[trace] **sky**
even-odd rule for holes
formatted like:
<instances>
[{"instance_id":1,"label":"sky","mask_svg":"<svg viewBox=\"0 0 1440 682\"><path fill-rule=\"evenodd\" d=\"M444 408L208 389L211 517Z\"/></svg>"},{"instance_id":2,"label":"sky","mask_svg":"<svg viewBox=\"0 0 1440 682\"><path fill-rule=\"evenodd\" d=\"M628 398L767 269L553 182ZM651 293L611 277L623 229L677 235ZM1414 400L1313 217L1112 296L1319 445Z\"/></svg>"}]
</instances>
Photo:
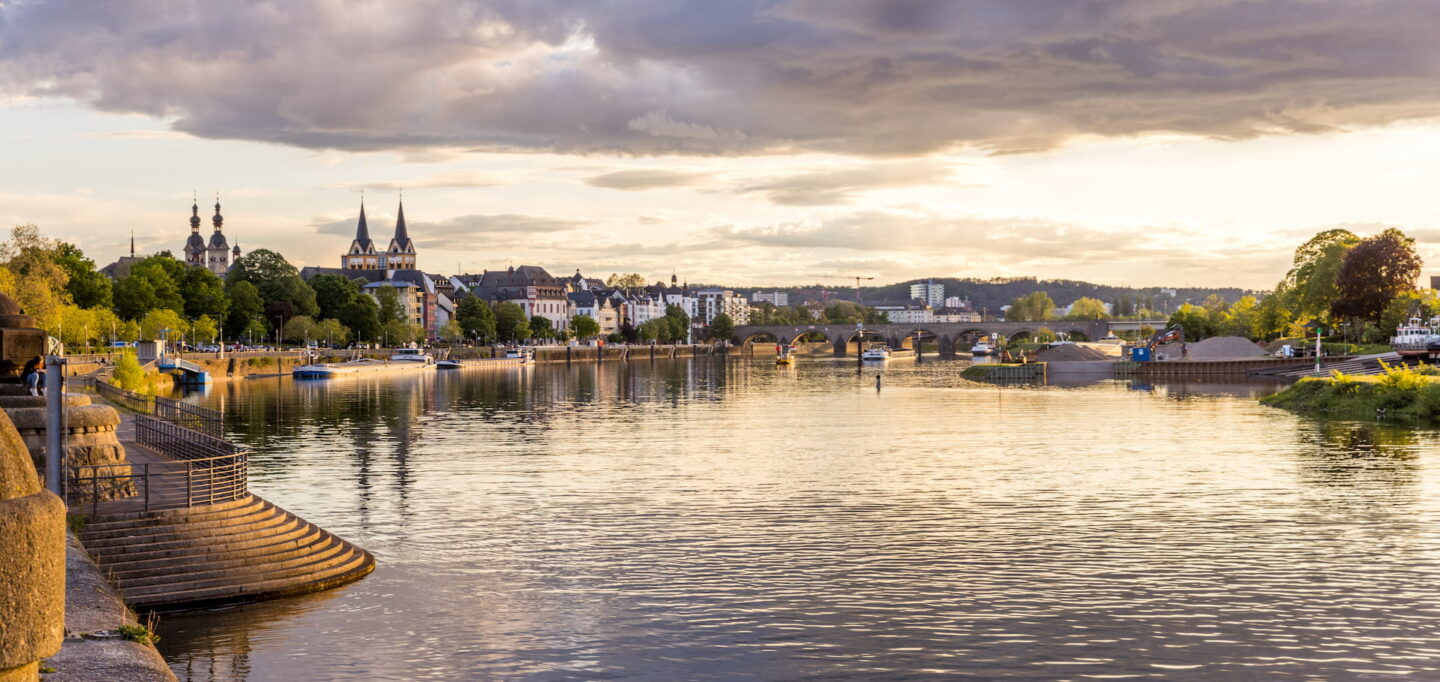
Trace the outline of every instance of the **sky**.
<instances>
[{"instance_id":1,"label":"sky","mask_svg":"<svg viewBox=\"0 0 1440 682\"><path fill-rule=\"evenodd\" d=\"M132 232L139 252L178 251L188 235L191 197L198 195L206 233L217 193L231 243L279 251L297 265L337 266L354 233L362 192L372 236L387 243L401 193L422 269L447 275L526 264L602 277L616 271L738 286L838 283L860 274L884 282L927 277L1038 276L1124 285L1270 287L1284 275L1294 247L1319 230L1342 226L1366 235L1394 225L1416 238L1426 262L1440 262L1440 207L1431 170L1440 152L1440 3L1404 0L1033 0L670 0L354 1L0 0L0 225L35 223L47 234L75 242L102 265L128 252Z\"/></svg>"}]
</instances>

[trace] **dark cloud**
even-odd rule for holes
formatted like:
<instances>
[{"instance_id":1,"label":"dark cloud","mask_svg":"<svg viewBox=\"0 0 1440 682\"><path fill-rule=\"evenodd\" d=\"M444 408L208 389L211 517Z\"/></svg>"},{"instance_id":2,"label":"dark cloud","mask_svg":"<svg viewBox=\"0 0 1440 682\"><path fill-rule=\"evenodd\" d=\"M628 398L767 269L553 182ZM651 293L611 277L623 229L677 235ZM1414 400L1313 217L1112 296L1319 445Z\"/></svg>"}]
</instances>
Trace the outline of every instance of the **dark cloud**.
<instances>
[{"instance_id":1,"label":"dark cloud","mask_svg":"<svg viewBox=\"0 0 1440 682\"><path fill-rule=\"evenodd\" d=\"M424 188L466 188L495 186L501 184L500 180L487 174L473 171L447 171L409 180L397 181L356 182L331 185L332 188L369 189L387 191Z\"/></svg>"},{"instance_id":2,"label":"dark cloud","mask_svg":"<svg viewBox=\"0 0 1440 682\"><path fill-rule=\"evenodd\" d=\"M594 176L585 179L586 184L598 187L630 191L636 191L693 185L704 178L703 174L676 171L658 170L621 170Z\"/></svg>"},{"instance_id":3,"label":"dark cloud","mask_svg":"<svg viewBox=\"0 0 1440 682\"><path fill-rule=\"evenodd\" d=\"M551 217L516 214L502 214L480 215L476 214L454 217L434 222L407 220L407 229L418 247L460 251L479 250L492 245L497 238L538 235L563 232L585 226L587 221ZM355 233L358 217L341 220L316 220L312 224L317 233L352 237ZM394 216L367 215L367 221L371 236L379 242L386 242L394 224Z\"/></svg>"},{"instance_id":4,"label":"dark cloud","mask_svg":"<svg viewBox=\"0 0 1440 682\"><path fill-rule=\"evenodd\" d=\"M99 110L163 116L177 131L212 138L256 140L312 148L401 151L416 161L443 150L532 150L650 154L744 154L792 149L889 156L920 154L964 144L1001 152L1043 149L1078 134L1114 136L1164 130L1234 139L1276 133L1329 131L1440 114L1440 46L1425 28L1440 25L1440 3L1417 0L1358 2L1351 0L796 0L759 3L666 0L533 2L457 0L334 3L324 0L198 2L25 0L0 4L0 94L72 98Z\"/></svg>"}]
</instances>

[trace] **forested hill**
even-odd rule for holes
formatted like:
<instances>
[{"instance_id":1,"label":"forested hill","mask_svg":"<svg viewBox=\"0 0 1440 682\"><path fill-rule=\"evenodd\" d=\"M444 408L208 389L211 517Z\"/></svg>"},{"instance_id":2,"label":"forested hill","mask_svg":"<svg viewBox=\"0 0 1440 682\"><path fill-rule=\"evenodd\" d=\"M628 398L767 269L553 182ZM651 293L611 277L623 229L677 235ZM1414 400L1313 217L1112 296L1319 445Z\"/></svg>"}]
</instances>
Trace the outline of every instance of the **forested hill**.
<instances>
[{"instance_id":1,"label":"forested hill","mask_svg":"<svg viewBox=\"0 0 1440 682\"><path fill-rule=\"evenodd\" d=\"M875 287L861 286L861 294L867 302L910 299L910 285L928 281L945 285L945 295L969 298L974 308L995 311L1018 297L1037 290L1047 292L1058 306L1066 306L1081 297L1092 297L1111 304L1121 297L1152 301L1154 309L1169 313L1185 302L1198 304L1213 293L1232 303L1243 296L1260 293L1238 288L1154 287L1138 288L1104 285L1072 280L1043 280L1033 277L1018 278L970 279L945 278L919 279ZM822 292L828 290L830 300L855 300L855 287L838 282L833 284L792 287L758 288L735 288L747 296L756 291L780 291L789 293L791 305L822 299Z\"/></svg>"}]
</instances>

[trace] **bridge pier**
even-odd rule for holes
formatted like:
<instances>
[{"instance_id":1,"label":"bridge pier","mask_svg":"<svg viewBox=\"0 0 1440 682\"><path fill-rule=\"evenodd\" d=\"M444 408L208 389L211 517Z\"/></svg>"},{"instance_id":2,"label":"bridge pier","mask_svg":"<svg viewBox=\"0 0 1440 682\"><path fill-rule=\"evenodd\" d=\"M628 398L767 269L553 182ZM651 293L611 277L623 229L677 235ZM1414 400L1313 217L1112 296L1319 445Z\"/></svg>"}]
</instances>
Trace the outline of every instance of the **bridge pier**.
<instances>
[{"instance_id":1,"label":"bridge pier","mask_svg":"<svg viewBox=\"0 0 1440 682\"><path fill-rule=\"evenodd\" d=\"M845 356L847 352L848 340L841 338L833 342L833 352L834 356L839 357Z\"/></svg>"},{"instance_id":2,"label":"bridge pier","mask_svg":"<svg viewBox=\"0 0 1440 682\"><path fill-rule=\"evenodd\" d=\"M938 337L937 341L939 356L942 358L954 358L956 355L956 341L952 338L947 336L945 337Z\"/></svg>"}]
</instances>

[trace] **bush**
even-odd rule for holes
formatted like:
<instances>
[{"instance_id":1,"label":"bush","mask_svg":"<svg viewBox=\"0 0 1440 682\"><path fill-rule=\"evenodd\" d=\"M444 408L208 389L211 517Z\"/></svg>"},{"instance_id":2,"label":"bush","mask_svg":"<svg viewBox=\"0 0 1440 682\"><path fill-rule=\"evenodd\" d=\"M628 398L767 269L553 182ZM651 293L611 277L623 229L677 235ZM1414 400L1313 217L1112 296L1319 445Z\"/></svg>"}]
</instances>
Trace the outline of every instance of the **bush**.
<instances>
[{"instance_id":1,"label":"bush","mask_svg":"<svg viewBox=\"0 0 1440 682\"><path fill-rule=\"evenodd\" d=\"M123 389L131 391L139 390L145 382L144 373L134 353L126 350L116 359L113 383Z\"/></svg>"}]
</instances>

